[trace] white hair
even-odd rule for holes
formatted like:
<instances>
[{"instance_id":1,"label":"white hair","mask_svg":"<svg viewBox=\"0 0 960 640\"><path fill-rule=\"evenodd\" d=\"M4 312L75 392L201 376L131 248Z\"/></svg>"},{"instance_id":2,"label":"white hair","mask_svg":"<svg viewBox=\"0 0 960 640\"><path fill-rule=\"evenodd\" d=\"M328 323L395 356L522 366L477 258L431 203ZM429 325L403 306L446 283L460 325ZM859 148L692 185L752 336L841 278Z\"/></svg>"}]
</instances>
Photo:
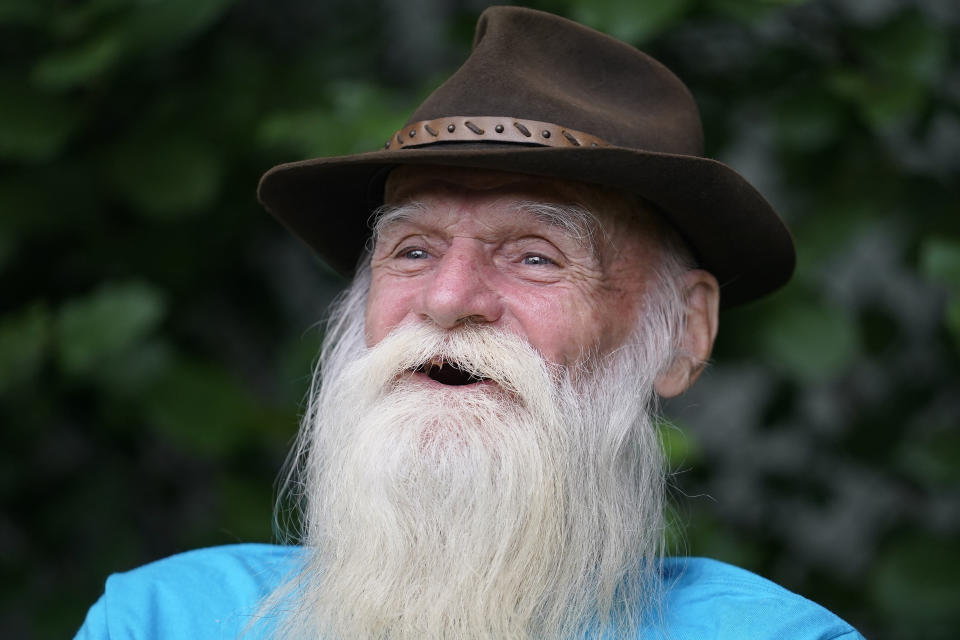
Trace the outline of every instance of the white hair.
<instances>
[{"instance_id":1,"label":"white hair","mask_svg":"<svg viewBox=\"0 0 960 640\"><path fill-rule=\"evenodd\" d=\"M681 239L665 232L659 266L637 313L638 323L629 340L612 354L592 354L590 365L574 371L549 364L522 339L481 325L469 325L447 332L425 325L401 326L371 349L365 343L364 319L371 278L369 250L352 283L333 306L301 429L291 455L278 503L297 510L301 526L288 540L304 544L304 566L263 603L263 617L279 637L372 638L574 638L592 629L626 636L659 619L662 584L658 576L663 552L665 470L657 431L654 380L679 358L685 307L679 277L693 265ZM503 393L450 395L442 402L396 380L398 375L440 354L478 376L495 380ZM520 203L591 244L600 226L588 211L554 204ZM373 235L414 208L381 209Z\"/></svg>"}]
</instances>

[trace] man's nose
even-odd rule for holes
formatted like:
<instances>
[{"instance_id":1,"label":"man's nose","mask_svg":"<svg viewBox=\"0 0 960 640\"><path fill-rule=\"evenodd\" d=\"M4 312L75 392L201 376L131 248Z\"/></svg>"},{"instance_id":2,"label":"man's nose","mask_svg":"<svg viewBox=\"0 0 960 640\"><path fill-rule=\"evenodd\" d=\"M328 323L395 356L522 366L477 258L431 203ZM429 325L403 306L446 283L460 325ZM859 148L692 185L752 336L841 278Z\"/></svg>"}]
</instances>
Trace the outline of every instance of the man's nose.
<instances>
[{"instance_id":1,"label":"man's nose","mask_svg":"<svg viewBox=\"0 0 960 640\"><path fill-rule=\"evenodd\" d=\"M446 330L465 322L495 322L500 318L502 311L502 298L490 285L490 270L493 266L484 252L482 242L466 238L457 238L451 244L440 259L422 295L421 314Z\"/></svg>"}]
</instances>

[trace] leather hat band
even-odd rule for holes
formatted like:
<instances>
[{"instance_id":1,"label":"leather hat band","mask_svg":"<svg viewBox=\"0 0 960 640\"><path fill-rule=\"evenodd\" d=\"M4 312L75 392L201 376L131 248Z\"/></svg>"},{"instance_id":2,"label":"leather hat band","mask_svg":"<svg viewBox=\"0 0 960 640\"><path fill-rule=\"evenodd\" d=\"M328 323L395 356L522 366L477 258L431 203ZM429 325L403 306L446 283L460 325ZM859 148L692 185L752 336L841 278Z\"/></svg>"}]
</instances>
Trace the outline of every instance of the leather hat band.
<instances>
[{"instance_id":1,"label":"leather hat band","mask_svg":"<svg viewBox=\"0 0 960 640\"><path fill-rule=\"evenodd\" d=\"M456 116L416 122L405 126L396 132L383 146L388 150L396 150L411 147L417 147L442 142L504 142L556 147L610 147L609 143L592 135L551 123L506 117L471 116L467 117Z\"/></svg>"}]
</instances>

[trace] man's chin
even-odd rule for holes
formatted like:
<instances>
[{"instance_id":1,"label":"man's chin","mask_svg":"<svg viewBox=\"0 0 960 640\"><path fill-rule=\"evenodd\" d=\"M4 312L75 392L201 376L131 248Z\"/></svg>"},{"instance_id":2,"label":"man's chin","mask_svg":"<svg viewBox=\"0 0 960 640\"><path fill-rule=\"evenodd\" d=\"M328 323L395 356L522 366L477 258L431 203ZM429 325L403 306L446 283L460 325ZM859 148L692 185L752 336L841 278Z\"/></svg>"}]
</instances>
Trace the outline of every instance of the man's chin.
<instances>
[{"instance_id":1,"label":"man's chin","mask_svg":"<svg viewBox=\"0 0 960 640\"><path fill-rule=\"evenodd\" d=\"M514 432L518 429L536 429L522 409L523 402L491 379L463 385L446 385L418 372L406 372L396 383L383 400L386 406L402 403L408 409L396 415L384 407L373 408L367 417L397 430L401 440L407 440L419 455L413 462L420 464L452 462L451 457L470 457L475 453L487 458L502 442L506 431ZM510 416L514 419L506 426L503 416Z\"/></svg>"}]
</instances>

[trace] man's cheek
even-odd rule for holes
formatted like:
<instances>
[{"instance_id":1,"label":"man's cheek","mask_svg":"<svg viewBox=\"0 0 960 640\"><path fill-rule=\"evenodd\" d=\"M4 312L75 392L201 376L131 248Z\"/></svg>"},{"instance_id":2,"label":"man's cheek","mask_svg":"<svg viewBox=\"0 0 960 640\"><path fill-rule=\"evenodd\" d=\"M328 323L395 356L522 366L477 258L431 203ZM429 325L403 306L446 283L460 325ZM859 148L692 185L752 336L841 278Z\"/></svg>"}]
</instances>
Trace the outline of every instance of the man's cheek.
<instances>
[{"instance_id":1,"label":"man's cheek","mask_svg":"<svg viewBox=\"0 0 960 640\"><path fill-rule=\"evenodd\" d=\"M382 294L376 294L372 290L367 306L365 317L365 326L367 346L373 346L386 337L393 328L400 323L406 314L404 311L402 301L394 295Z\"/></svg>"}]
</instances>

